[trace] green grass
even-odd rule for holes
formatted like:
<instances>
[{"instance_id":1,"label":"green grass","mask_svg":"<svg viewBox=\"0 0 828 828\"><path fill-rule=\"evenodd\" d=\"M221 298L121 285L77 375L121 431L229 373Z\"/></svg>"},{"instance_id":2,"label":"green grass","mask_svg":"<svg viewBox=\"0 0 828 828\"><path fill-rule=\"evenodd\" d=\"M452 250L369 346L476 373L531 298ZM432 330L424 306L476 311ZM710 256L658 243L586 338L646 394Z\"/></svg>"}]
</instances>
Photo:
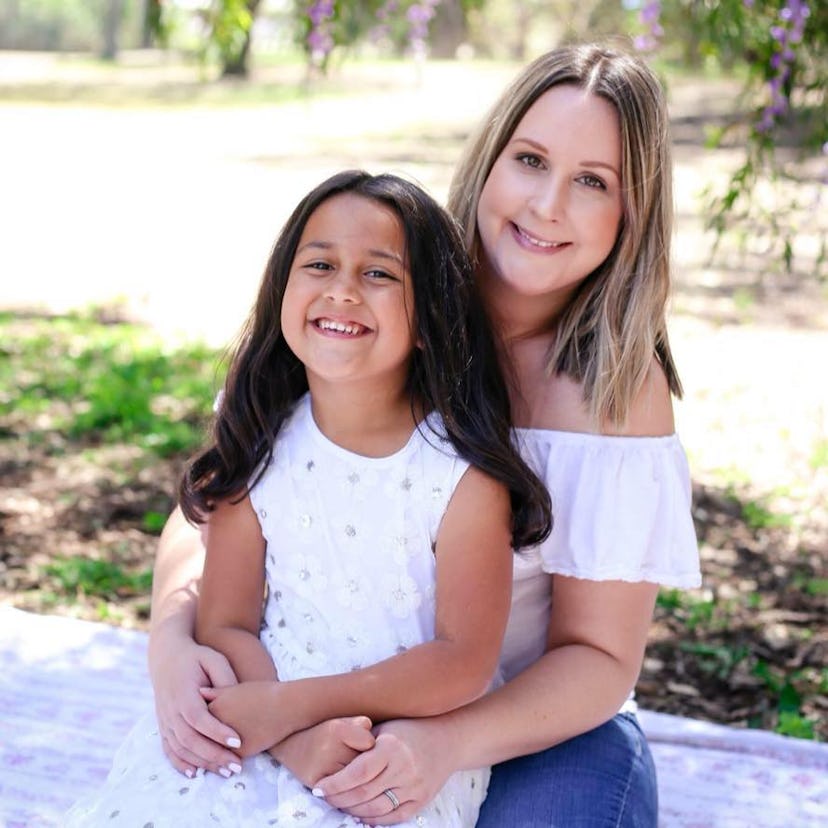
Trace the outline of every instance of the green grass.
<instances>
[{"instance_id":1,"label":"green grass","mask_svg":"<svg viewBox=\"0 0 828 828\"><path fill-rule=\"evenodd\" d=\"M57 558L43 569L55 581L63 592L76 595L80 594L110 598L127 595L141 594L150 591L152 580L152 571L148 569L135 573L127 572L117 564L104 560L95 560L82 557Z\"/></svg>"},{"instance_id":2,"label":"green grass","mask_svg":"<svg viewBox=\"0 0 828 828\"><path fill-rule=\"evenodd\" d=\"M196 344L170 349L147 328L128 324L103 324L86 315L28 319L4 312L0 317L0 339L4 344L0 362L0 419L24 416L30 425L24 434L30 444L42 443L48 430L58 429L71 441L91 443L128 443L164 456L192 451L202 442L203 428L219 383L217 352Z\"/></svg>"}]
</instances>

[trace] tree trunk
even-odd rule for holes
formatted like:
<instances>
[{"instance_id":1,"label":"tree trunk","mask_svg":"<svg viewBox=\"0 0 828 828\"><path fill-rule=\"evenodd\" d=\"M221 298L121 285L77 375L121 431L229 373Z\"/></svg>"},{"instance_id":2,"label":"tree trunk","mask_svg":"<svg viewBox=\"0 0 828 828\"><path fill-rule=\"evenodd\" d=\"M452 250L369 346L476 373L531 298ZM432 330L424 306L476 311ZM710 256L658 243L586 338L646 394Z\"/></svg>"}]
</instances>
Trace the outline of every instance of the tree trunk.
<instances>
[{"instance_id":1,"label":"tree trunk","mask_svg":"<svg viewBox=\"0 0 828 828\"><path fill-rule=\"evenodd\" d=\"M107 0L104 12L103 28L103 47L101 55L102 59L112 61L117 57L118 49L118 37L123 14L123 0Z\"/></svg>"},{"instance_id":2,"label":"tree trunk","mask_svg":"<svg viewBox=\"0 0 828 828\"><path fill-rule=\"evenodd\" d=\"M456 55L457 48L467 40L468 32L467 23L461 0L443 0L436 8L435 15L430 24L429 37L429 52L432 57L453 59Z\"/></svg>"},{"instance_id":3,"label":"tree trunk","mask_svg":"<svg viewBox=\"0 0 828 828\"><path fill-rule=\"evenodd\" d=\"M256 13L260 4L260 0L247 0L247 6L251 16L251 26L245 33L244 40L241 48L238 53L234 56L227 57L222 68L222 77L227 77L246 78L249 73L249 68L248 61L251 47L253 26L255 22Z\"/></svg>"}]
</instances>

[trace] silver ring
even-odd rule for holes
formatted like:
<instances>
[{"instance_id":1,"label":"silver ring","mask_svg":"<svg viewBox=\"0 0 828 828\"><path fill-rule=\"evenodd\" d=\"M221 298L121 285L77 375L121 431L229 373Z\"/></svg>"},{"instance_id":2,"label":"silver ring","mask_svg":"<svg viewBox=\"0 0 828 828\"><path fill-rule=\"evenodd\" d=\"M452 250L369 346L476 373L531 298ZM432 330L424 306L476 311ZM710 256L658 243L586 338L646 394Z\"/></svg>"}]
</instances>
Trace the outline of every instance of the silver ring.
<instances>
[{"instance_id":1,"label":"silver ring","mask_svg":"<svg viewBox=\"0 0 828 828\"><path fill-rule=\"evenodd\" d=\"M387 789L382 792L390 801L392 805L392 810L396 810L400 805L400 801L391 789Z\"/></svg>"}]
</instances>

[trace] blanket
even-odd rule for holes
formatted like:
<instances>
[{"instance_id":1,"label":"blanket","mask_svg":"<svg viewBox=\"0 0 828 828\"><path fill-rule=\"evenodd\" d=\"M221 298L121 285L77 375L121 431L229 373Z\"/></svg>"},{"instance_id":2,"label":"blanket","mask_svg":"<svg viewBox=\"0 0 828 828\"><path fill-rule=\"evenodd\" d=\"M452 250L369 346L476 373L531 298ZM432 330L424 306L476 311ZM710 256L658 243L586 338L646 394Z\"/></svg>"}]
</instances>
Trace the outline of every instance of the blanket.
<instances>
[{"instance_id":1,"label":"blanket","mask_svg":"<svg viewBox=\"0 0 828 828\"><path fill-rule=\"evenodd\" d=\"M7 828L46 828L60 825L60 816L75 799L103 782L115 749L136 718L153 704L146 669L146 633L62 617L38 615L0 606L0 826ZM828 746L760 731L749 731L642 710L638 715L654 751L659 780L660 812L659 825L663 828L787 828L828 826Z\"/></svg>"}]
</instances>

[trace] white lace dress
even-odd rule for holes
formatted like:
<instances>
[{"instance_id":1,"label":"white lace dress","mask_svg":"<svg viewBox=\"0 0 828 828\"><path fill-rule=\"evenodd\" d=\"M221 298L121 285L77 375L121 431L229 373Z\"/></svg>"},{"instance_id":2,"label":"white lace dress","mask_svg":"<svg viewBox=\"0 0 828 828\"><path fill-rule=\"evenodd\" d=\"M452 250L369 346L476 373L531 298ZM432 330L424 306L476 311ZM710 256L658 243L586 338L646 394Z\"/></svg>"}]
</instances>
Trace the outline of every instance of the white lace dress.
<instances>
[{"instance_id":1,"label":"white lace dress","mask_svg":"<svg viewBox=\"0 0 828 828\"><path fill-rule=\"evenodd\" d=\"M349 671L381 660L434 637L434 547L441 517L468 463L457 457L451 444L437 438L428 425L438 427L438 418L430 417L398 453L378 460L355 455L330 442L316 427L306 395L280 433L276 454L250 495L267 541L266 575L269 593L260 637L271 654L283 680ZM173 769L162 752L154 716L140 721L119 750L104 788L92 799L75 806L67 816L66 826L129 826L133 828L184 828L188 826L313 826L335 828L360 824L313 795L286 769L264 754L244 760L242 773L227 779L202 772L190 781ZM473 828L487 787L489 772L483 769L454 774L432 804L406 825L440 828Z\"/></svg>"}]
</instances>

